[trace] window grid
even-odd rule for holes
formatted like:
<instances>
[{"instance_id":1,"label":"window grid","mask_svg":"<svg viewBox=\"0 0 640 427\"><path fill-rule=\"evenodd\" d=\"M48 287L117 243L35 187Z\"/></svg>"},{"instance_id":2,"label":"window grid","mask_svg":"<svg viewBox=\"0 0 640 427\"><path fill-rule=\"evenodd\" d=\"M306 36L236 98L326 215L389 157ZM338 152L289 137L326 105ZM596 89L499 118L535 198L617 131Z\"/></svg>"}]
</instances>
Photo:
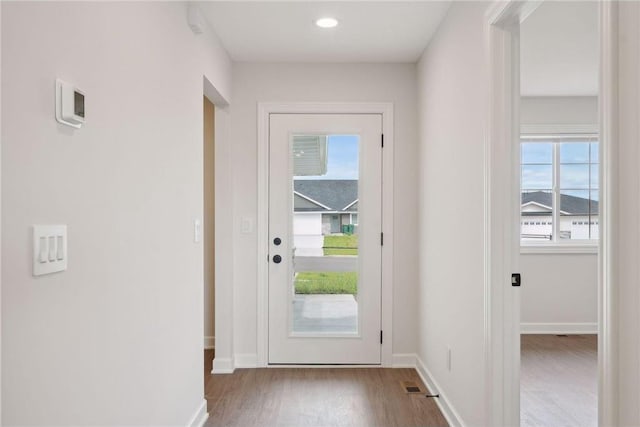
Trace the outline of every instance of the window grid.
<instances>
[{"instance_id":1,"label":"window grid","mask_svg":"<svg viewBox=\"0 0 640 427\"><path fill-rule=\"evenodd\" d=\"M535 137L531 138L525 137L521 138L520 174L521 178L521 198L527 193L536 192L546 192L551 193L552 204L551 209L552 221L533 221L529 219L525 221L522 209L520 225L521 233L521 239L530 239L541 236L532 235L528 236L523 232L523 225L548 225L552 227L548 240L554 243L570 240L583 240L592 241L599 238L593 226L598 226L598 212L593 209L594 202L599 200L599 185L594 185L593 174L598 172L599 166L599 158L594 158L594 150L598 149L597 135L583 135L571 137L556 136L552 137ZM569 225L587 225L587 239L574 239L568 230L569 235L567 239L567 231L562 229L561 217L566 216L561 213L562 209L562 194L569 196L577 194L586 194L587 205L586 220L570 220ZM552 188L523 188L525 166L551 166L552 174ZM586 166L587 174L587 187L581 188L561 185L562 167L567 165L576 166ZM522 143L542 143L551 144L552 150L551 163L544 161L525 161ZM580 143L587 144L587 160L577 161L561 158L561 151L563 144L571 144Z\"/></svg>"}]
</instances>

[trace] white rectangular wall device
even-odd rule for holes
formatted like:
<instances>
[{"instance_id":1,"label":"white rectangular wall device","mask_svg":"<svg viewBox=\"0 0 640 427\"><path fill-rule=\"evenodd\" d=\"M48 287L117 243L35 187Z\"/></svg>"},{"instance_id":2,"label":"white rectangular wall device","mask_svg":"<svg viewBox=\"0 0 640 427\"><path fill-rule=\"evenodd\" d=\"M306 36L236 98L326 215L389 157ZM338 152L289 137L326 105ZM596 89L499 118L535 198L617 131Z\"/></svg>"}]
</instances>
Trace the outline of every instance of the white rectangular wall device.
<instances>
[{"instance_id":1,"label":"white rectangular wall device","mask_svg":"<svg viewBox=\"0 0 640 427\"><path fill-rule=\"evenodd\" d=\"M84 92L74 86L59 79L56 79L56 120L60 123L76 128L80 128L85 122L85 96Z\"/></svg>"},{"instance_id":2,"label":"white rectangular wall device","mask_svg":"<svg viewBox=\"0 0 640 427\"><path fill-rule=\"evenodd\" d=\"M33 275L38 276L63 271L67 269L67 225L33 225Z\"/></svg>"}]
</instances>

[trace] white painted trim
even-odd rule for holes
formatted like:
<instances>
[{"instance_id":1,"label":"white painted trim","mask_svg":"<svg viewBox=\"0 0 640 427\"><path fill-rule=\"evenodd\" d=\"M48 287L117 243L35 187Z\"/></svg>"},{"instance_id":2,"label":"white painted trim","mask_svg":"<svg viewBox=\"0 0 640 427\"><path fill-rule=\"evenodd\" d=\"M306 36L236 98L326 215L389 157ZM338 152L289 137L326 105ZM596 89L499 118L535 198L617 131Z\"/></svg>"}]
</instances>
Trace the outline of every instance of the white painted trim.
<instances>
[{"instance_id":1,"label":"white painted trim","mask_svg":"<svg viewBox=\"0 0 640 427\"><path fill-rule=\"evenodd\" d=\"M393 301L394 207L393 193L394 183L394 103L308 103L286 102L279 103L259 102L257 108L258 145L257 172L258 183L257 214L257 226L258 260L262 260L258 268L257 287L257 355L256 366L260 367L267 366L268 344L268 211L268 190L269 186L268 163L269 115L274 113L323 114L382 114L382 122L384 138L383 165L383 203L382 226L385 237L382 249L382 269L381 320L384 339L381 350L381 362L384 367L392 367L393 359L392 353L393 333Z\"/></svg>"},{"instance_id":2,"label":"white painted trim","mask_svg":"<svg viewBox=\"0 0 640 427\"><path fill-rule=\"evenodd\" d=\"M207 411L207 402L204 398L203 400L193 415L190 420L186 425L188 427L202 427L205 423L209 416L209 414Z\"/></svg>"},{"instance_id":3,"label":"white painted trim","mask_svg":"<svg viewBox=\"0 0 640 427\"><path fill-rule=\"evenodd\" d=\"M234 372L235 368L234 362L234 358L219 358L217 357L213 359L212 374L230 374Z\"/></svg>"},{"instance_id":4,"label":"white painted trim","mask_svg":"<svg viewBox=\"0 0 640 427\"><path fill-rule=\"evenodd\" d=\"M548 209L550 212L552 209L552 207L535 201L531 201L522 205L522 207L533 205L544 208Z\"/></svg>"},{"instance_id":5,"label":"white painted trim","mask_svg":"<svg viewBox=\"0 0 640 427\"><path fill-rule=\"evenodd\" d=\"M358 199L355 200L343 208L342 207L342 211L345 211L355 204L360 200Z\"/></svg>"},{"instance_id":6,"label":"white painted trim","mask_svg":"<svg viewBox=\"0 0 640 427\"><path fill-rule=\"evenodd\" d=\"M254 353L250 354L236 354L234 357L235 365L234 363L235 368L254 368L258 367L257 362L257 354Z\"/></svg>"},{"instance_id":7,"label":"white painted trim","mask_svg":"<svg viewBox=\"0 0 640 427\"><path fill-rule=\"evenodd\" d=\"M465 423L442 389L439 386L437 382L420 358L416 355L416 370L421 379L429 390L430 394L439 394L440 398L433 398L450 427L455 427L457 426L464 427Z\"/></svg>"},{"instance_id":8,"label":"white painted trim","mask_svg":"<svg viewBox=\"0 0 640 427\"><path fill-rule=\"evenodd\" d=\"M383 181L383 207L382 224L386 242L382 248L382 289L381 320L384 333L384 340L381 351L381 361L383 367L391 366L392 362L393 340L393 289L394 277L393 273L394 265L393 259L394 255L394 150L395 143L394 130L394 108L392 103L384 103L377 107L383 116L383 131L385 144L383 150L383 169L382 173Z\"/></svg>"},{"instance_id":9,"label":"white painted trim","mask_svg":"<svg viewBox=\"0 0 640 427\"><path fill-rule=\"evenodd\" d=\"M327 214L338 214L347 213L349 212L329 211L324 210L322 211L297 211L293 213L296 215L308 215Z\"/></svg>"},{"instance_id":10,"label":"white painted trim","mask_svg":"<svg viewBox=\"0 0 640 427\"><path fill-rule=\"evenodd\" d=\"M520 248L520 254L541 254L539 255L548 254L598 254L598 247L597 242L593 244L586 244L582 245L568 244L565 245L561 244L522 244Z\"/></svg>"},{"instance_id":11,"label":"white painted trim","mask_svg":"<svg viewBox=\"0 0 640 427\"><path fill-rule=\"evenodd\" d=\"M596 321L592 323L521 323L520 327L521 331L521 334L556 334L560 335L567 334L598 334L598 325Z\"/></svg>"},{"instance_id":12,"label":"white painted trim","mask_svg":"<svg viewBox=\"0 0 640 427\"><path fill-rule=\"evenodd\" d=\"M542 135L549 136L563 136L567 135L572 136L583 136L587 137L592 136L597 136L599 133L599 127L597 123L592 124L521 124L520 127L521 137L525 138L529 135L536 136Z\"/></svg>"},{"instance_id":13,"label":"white painted trim","mask_svg":"<svg viewBox=\"0 0 640 427\"><path fill-rule=\"evenodd\" d=\"M518 64L519 50L519 24L521 15L538 4L531 2L510 0L494 2L486 14L485 28L487 64L489 111L484 149L485 159L484 168L485 172L484 193L485 206L484 289L485 409L486 419L484 424L490 426L518 426L520 422L520 388L519 379L520 347L520 290L510 285L510 274L517 271L519 244L519 224L520 198L519 177L514 166L519 163L519 141L520 137L519 110L520 97Z\"/></svg>"},{"instance_id":14,"label":"white painted trim","mask_svg":"<svg viewBox=\"0 0 640 427\"><path fill-rule=\"evenodd\" d=\"M617 125L618 115L618 2L599 2L600 36L600 91L598 99L600 147L600 178L601 186L600 193L601 199L599 217L600 226L598 284L598 426L618 426L618 409L619 401L617 393L618 388L617 373L619 366L617 351L618 328L615 320L618 312L616 303L617 291L617 281L615 245L618 243L616 233L616 195L618 187L617 177L618 173L617 153L618 139Z\"/></svg>"},{"instance_id":15,"label":"white painted trim","mask_svg":"<svg viewBox=\"0 0 640 427\"><path fill-rule=\"evenodd\" d=\"M204 349L207 350L211 349L215 349L215 337L213 336L205 336L204 339Z\"/></svg>"},{"instance_id":16,"label":"white painted trim","mask_svg":"<svg viewBox=\"0 0 640 427\"><path fill-rule=\"evenodd\" d=\"M257 178L258 182L257 191L257 219L256 223L257 241L257 257L259 264L257 271L257 306L256 310L257 328L256 334L257 348L257 367L267 366L268 362L268 282L269 271L268 258L268 251L269 243L268 238L269 168L268 160L269 156L269 116L271 109L266 104L258 103L257 110L258 131L257 136Z\"/></svg>"},{"instance_id":17,"label":"white painted trim","mask_svg":"<svg viewBox=\"0 0 640 427\"><path fill-rule=\"evenodd\" d=\"M1 309L2 305L1 296L3 292L2 287L2 257L1 244L0 247L0 332L2 329L2 311ZM0 243L2 240L2 197L1 193L2 185L0 178ZM1 386L0 389L0 426L2 423L2 397ZM1 169L2 161L1 157L2 149L2 138L0 137L0 177L2 176ZM2 114L1 101L0 104L0 136L2 135ZM0 368L2 365L2 340L0 336ZM1 74L2 66L2 56L0 53L0 82L2 82ZM0 5L0 24L2 21L2 8ZM0 46L2 46L2 42L1 29L0 30ZM2 379L1 368L0 371L0 384L2 384ZM1 83L0 86L0 100L2 99L1 92Z\"/></svg>"},{"instance_id":18,"label":"white painted trim","mask_svg":"<svg viewBox=\"0 0 640 427\"><path fill-rule=\"evenodd\" d=\"M392 368L416 368L417 364L416 365L417 355L414 353L408 353L404 354L393 354Z\"/></svg>"}]
</instances>

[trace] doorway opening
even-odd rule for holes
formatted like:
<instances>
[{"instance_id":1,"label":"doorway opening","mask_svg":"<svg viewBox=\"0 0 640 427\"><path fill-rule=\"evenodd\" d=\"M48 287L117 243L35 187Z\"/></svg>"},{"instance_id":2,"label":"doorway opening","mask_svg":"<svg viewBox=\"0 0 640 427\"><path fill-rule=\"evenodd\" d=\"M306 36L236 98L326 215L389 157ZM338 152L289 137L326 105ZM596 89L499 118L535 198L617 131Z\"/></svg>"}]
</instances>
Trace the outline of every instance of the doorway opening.
<instances>
[{"instance_id":1,"label":"doorway opening","mask_svg":"<svg viewBox=\"0 0 640 427\"><path fill-rule=\"evenodd\" d=\"M215 105L204 95L203 100L203 217L202 224L203 228L204 280L204 339L205 361L205 378L209 378L215 354Z\"/></svg>"},{"instance_id":2,"label":"doorway opening","mask_svg":"<svg viewBox=\"0 0 640 427\"><path fill-rule=\"evenodd\" d=\"M259 258L268 260L259 270L257 287L259 320L257 366L305 364L320 365L324 364L393 365L392 344L393 188L393 104L386 103L259 103L258 108L258 205L257 227ZM303 289L318 277L305 277L299 273L318 273L309 269L301 271L313 255L331 261L330 273L345 273L356 286L349 288L354 293L338 294L338 298L348 299L353 316L348 330L323 332L304 330L308 325L298 322L298 330L294 330L294 302L297 297L304 297ZM354 185L353 198L335 207L314 198L307 186L317 184L319 175L294 173L294 138L313 139L316 147L324 140L336 139L340 147L358 151L356 156L351 156L352 162L357 159L358 173L339 184ZM314 233L301 233L309 224L298 221L294 231L294 215L301 221L303 212L299 209L325 205L325 218L315 219ZM330 313L326 304L311 305L306 317L318 317L316 312ZM302 159L309 156L306 150L297 148ZM318 165L318 158L312 156L306 159ZM297 294L295 284L296 274L299 279ZM271 309L279 304L282 309ZM356 270L351 272L355 260ZM296 260L295 256L308 259Z\"/></svg>"},{"instance_id":3,"label":"doorway opening","mask_svg":"<svg viewBox=\"0 0 640 427\"><path fill-rule=\"evenodd\" d=\"M520 233L519 270L524 280L521 305L520 426L555 425L598 426L598 336L598 260L600 181L600 153L598 117L599 55L598 4L594 2L544 2L520 23L520 161L518 165L520 180Z\"/></svg>"},{"instance_id":4,"label":"doorway opening","mask_svg":"<svg viewBox=\"0 0 640 427\"><path fill-rule=\"evenodd\" d=\"M526 357L543 348L555 348L559 342L576 348L579 340L588 347L587 366L587 379L574 377L576 386L590 394L589 410L579 409L587 417L573 423L579 425L614 424L614 366L612 361L611 266L611 193L610 176L611 133L610 129L612 85L602 76L610 67L611 4L578 2L576 7L596 7L589 12L597 24L586 24L601 29L588 40L597 70L580 63L574 69L596 76L592 83L593 92L582 96L575 93L535 93L532 76L540 81L562 74L547 63L533 66L526 50L534 45L526 27L545 15L545 8L574 6L568 3L526 1L496 5L488 15L487 25L491 86L490 137L487 144L487 240L486 280L487 312L486 344L490 354L487 369L492 380L487 401L488 425L571 424L568 420L533 419L524 415L532 397L557 403L570 401L576 395L557 396L549 389L520 394L520 385L533 377L539 380L545 373L529 374L528 365L536 360ZM536 289L552 282L559 284L543 296L549 300L537 314L548 316L562 299L570 302L558 311L563 316L550 321L532 320ZM565 36L576 20L551 12ZM562 56L564 71L584 53L574 45L571 54ZM551 82L557 91L569 87L573 90L584 82L574 74L568 83ZM538 50L547 56L567 44L547 41ZM505 286L505 280L515 272L522 273L522 288L517 281ZM553 116L553 120L531 121L532 113ZM551 345L539 342L540 332L550 334ZM571 286L586 285L580 282L590 282L589 291L571 290ZM580 122L577 113L592 112L590 120ZM554 34L546 24L546 37ZM521 331L527 333L523 336L521 361ZM562 117L571 117L563 122L557 122ZM545 256L545 265L539 265Z\"/></svg>"}]
</instances>

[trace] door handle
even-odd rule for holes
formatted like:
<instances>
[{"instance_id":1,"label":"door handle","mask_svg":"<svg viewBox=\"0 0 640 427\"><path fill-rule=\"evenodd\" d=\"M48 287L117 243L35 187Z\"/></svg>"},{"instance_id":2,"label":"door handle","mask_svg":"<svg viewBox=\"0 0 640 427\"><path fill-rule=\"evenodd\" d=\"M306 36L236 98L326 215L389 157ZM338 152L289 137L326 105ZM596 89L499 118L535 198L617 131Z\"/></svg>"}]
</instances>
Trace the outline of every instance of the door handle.
<instances>
[{"instance_id":1,"label":"door handle","mask_svg":"<svg viewBox=\"0 0 640 427\"><path fill-rule=\"evenodd\" d=\"M521 274L519 273L513 273L511 277L511 282L512 286L517 287L521 286Z\"/></svg>"},{"instance_id":2,"label":"door handle","mask_svg":"<svg viewBox=\"0 0 640 427\"><path fill-rule=\"evenodd\" d=\"M273 262L277 264L278 264L282 261L282 257L279 255L275 255L273 258Z\"/></svg>"}]
</instances>

